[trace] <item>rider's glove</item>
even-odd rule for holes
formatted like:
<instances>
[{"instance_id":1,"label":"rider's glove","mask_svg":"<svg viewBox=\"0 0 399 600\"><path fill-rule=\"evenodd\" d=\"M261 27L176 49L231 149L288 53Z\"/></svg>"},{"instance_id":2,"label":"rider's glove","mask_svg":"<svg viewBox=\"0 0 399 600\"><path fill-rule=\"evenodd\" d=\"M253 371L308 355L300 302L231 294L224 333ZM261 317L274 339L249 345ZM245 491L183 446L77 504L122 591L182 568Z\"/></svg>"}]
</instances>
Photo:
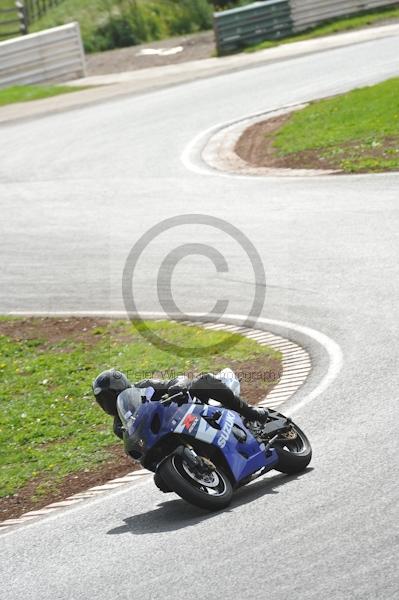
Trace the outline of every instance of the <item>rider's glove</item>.
<instances>
[{"instance_id":1,"label":"rider's glove","mask_svg":"<svg viewBox=\"0 0 399 600\"><path fill-rule=\"evenodd\" d=\"M180 394L174 398L171 398L171 401L174 402L180 406L183 404L187 403L189 399L188 392L187 388L182 388L178 386L173 386L170 388L168 388L168 396L172 397L176 394Z\"/></svg>"},{"instance_id":2,"label":"rider's glove","mask_svg":"<svg viewBox=\"0 0 399 600\"><path fill-rule=\"evenodd\" d=\"M155 379L144 379L134 384L135 387L140 388L144 388L151 387L155 390L165 390L167 387L167 382L163 380Z\"/></svg>"},{"instance_id":3,"label":"rider's glove","mask_svg":"<svg viewBox=\"0 0 399 600\"><path fill-rule=\"evenodd\" d=\"M179 406L189 401L188 388L190 384L190 380L184 376L179 376L169 382L168 390L167 391L169 397L178 394L180 395L171 400L179 405Z\"/></svg>"}]
</instances>

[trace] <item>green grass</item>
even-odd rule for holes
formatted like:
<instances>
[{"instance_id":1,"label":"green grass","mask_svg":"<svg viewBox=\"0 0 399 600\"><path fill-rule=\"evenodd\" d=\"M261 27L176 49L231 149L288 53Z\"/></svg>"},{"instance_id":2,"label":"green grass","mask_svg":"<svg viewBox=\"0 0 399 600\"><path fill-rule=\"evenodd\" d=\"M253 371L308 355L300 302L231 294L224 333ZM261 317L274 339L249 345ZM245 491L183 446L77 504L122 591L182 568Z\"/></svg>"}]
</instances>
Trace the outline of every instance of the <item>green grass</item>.
<instances>
[{"instance_id":1,"label":"green grass","mask_svg":"<svg viewBox=\"0 0 399 600\"><path fill-rule=\"evenodd\" d=\"M0 14L0 42L12 37L15 37L15 35L19 35L19 23L8 24L4 24L4 21L14 20L18 21L18 15L15 3L15 0L0 0L0 10L13 9L13 12Z\"/></svg>"},{"instance_id":2,"label":"green grass","mask_svg":"<svg viewBox=\"0 0 399 600\"><path fill-rule=\"evenodd\" d=\"M16 0L0 0L0 9L15 9L15 13L16 12L15 1ZM13 16L12 14L11 16Z\"/></svg>"},{"instance_id":3,"label":"green grass","mask_svg":"<svg viewBox=\"0 0 399 600\"><path fill-rule=\"evenodd\" d=\"M0 9L14 9L16 13L17 11L15 4L15 0L0 0Z\"/></svg>"},{"instance_id":4,"label":"green grass","mask_svg":"<svg viewBox=\"0 0 399 600\"><path fill-rule=\"evenodd\" d=\"M87 88L81 87L73 87L57 85L20 85L2 89L0 91L0 106L21 102L27 102L46 98L68 93L79 91Z\"/></svg>"},{"instance_id":5,"label":"green grass","mask_svg":"<svg viewBox=\"0 0 399 600\"><path fill-rule=\"evenodd\" d=\"M303 152L317 150L319 156L330 164L348 172L395 170L399 169L399 78L395 78L376 85L359 89L343 95L313 103L303 110L293 113L289 121L275 134L274 145L280 156L294 155Z\"/></svg>"},{"instance_id":6,"label":"green grass","mask_svg":"<svg viewBox=\"0 0 399 600\"><path fill-rule=\"evenodd\" d=\"M244 50L247 52L253 52L277 46L283 44L292 43L300 41L312 39L329 35L361 28L389 19L399 19L399 7L395 7L371 11L350 17L338 18L330 21L297 35L290 36L279 40L268 40L249 47Z\"/></svg>"},{"instance_id":7,"label":"green grass","mask_svg":"<svg viewBox=\"0 0 399 600\"><path fill-rule=\"evenodd\" d=\"M60 25L74 21L79 21L86 52L94 52L168 38L179 35L193 33L211 28L213 8L211 2L204 0L88 0L84 3L79 0L65 0L46 13L43 17L31 25L32 32ZM246 51L255 51L286 43L290 43L363 27L382 20L399 18L399 7L371 11L363 14L330 21L301 34L274 41L266 41L251 47ZM246 1L231 2L231 6L246 4Z\"/></svg>"},{"instance_id":8,"label":"green grass","mask_svg":"<svg viewBox=\"0 0 399 600\"><path fill-rule=\"evenodd\" d=\"M93 52L128 46L154 40L158 40L212 28L212 6L207 0L88 0L84 3L80 0L64 0L31 26L30 31L37 31L79 20L84 45L87 52Z\"/></svg>"},{"instance_id":9,"label":"green grass","mask_svg":"<svg viewBox=\"0 0 399 600\"><path fill-rule=\"evenodd\" d=\"M111 431L111 419L96 405L91 392L91 382L100 371L113 366L124 371L132 381L151 376L155 367L166 379L178 374L214 370L216 357L211 355L189 359L175 356L154 347L144 339L130 323L120 321L88 330L84 340L63 339L50 343L43 339L26 339L22 335L16 340L8 335L0 335L0 497L14 493L30 480L38 478L40 485L36 493L44 492L65 475L94 467L108 458L107 448L117 440ZM211 332L203 329L164 322L147 324L157 334L172 343L201 348L221 342L232 335L225 332ZM240 336L236 336L237 343L223 354L226 366L231 361L249 360L259 357L265 358L265 366L281 362L281 354ZM11 320L2 318L3 326Z\"/></svg>"}]
</instances>

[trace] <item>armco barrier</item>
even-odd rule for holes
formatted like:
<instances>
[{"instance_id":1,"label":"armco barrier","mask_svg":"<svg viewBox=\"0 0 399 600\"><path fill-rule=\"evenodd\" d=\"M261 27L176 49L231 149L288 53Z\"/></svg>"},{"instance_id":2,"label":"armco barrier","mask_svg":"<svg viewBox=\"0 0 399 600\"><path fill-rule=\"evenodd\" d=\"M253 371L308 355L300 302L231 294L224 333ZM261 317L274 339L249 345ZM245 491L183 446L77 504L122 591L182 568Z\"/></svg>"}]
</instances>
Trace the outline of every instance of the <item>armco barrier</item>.
<instances>
[{"instance_id":1,"label":"armco barrier","mask_svg":"<svg viewBox=\"0 0 399 600\"><path fill-rule=\"evenodd\" d=\"M365 0L361 1L357 0L290 0L291 14L294 30L294 32L299 32L315 26L324 21L338 17L364 12L377 8L382 8L392 5L399 4L398 0Z\"/></svg>"},{"instance_id":2,"label":"armco barrier","mask_svg":"<svg viewBox=\"0 0 399 600\"><path fill-rule=\"evenodd\" d=\"M28 84L52 82L60 82L85 76L85 58L78 22L21 37L0 42L0 88L18 84Z\"/></svg>"},{"instance_id":3,"label":"armco barrier","mask_svg":"<svg viewBox=\"0 0 399 600\"><path fill-rule=\"evenodd\" d=\"M219 12L214 14L214 27L218 54L223 55L239 50L247 46L267 40L273 40L288 36L293 33L297 33L313 27L325 21L342 16L357 14L378 8L383 8L399 4L399 0L268 0L256 2L239 8Z\"/></svg>"},{"instance_id":4,"label":"armco barrier","mask_svg":"<svg viewBox=\"0 0 399 600\"><path fill-rule=\"evenodd\" d=\"M266 39L277 39L289 35L292 31L292 24L290 16L290 9L288 0L269 0L262 2L257 2L238 8L219 12L214 14L214 25L218 55L227 54L238 50L246 46L260 42Z\"/></svg>"}]
</instances>

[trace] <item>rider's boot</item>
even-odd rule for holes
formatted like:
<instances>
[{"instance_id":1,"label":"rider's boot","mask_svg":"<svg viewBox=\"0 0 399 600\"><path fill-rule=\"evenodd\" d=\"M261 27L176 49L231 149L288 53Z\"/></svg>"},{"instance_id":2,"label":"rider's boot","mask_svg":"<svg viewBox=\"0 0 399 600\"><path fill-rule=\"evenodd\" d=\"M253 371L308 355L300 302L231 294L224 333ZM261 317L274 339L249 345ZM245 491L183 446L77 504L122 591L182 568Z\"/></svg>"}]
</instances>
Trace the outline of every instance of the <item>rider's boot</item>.
<instances>
[{"instance_id":1,"label":"rider's boot","mask_svg":"<svg viewBox=\"0 0 399 600\"><path fill-rule=\"evenodd\" d=\"M266 423L268 419L269 413L267 409L262 407L256 407L249 405L241 398L235 396L236 402L236 406L235 410L249 422L256 423L262 425Z\"/></svg>"},{"instance_id":2,"label":"rider's boot","mask_svg":"<svg viewBox=\"0 0 399 600\"><path fill-rule=\"evenodd\" d=\"M261 424L262 425L266 423L268 419L269 415L269 411L265 408L261 407L249 407L251 408L252 416L248 418L247 416L248 420L256 422Z\"/></svg>"}]
</instances>

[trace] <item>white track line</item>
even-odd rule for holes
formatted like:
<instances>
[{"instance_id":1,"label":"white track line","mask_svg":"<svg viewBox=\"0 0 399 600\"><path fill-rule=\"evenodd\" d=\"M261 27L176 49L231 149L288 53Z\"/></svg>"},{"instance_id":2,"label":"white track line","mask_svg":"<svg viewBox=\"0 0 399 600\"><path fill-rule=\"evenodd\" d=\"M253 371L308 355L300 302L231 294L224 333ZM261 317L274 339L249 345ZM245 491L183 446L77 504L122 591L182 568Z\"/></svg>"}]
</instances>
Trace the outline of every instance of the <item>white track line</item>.
<instances>
[{"instance_id":1,"label":"white track line","mask_svg":"<svg viewBox=\"0 0 399 600\"><path fill-rule=\"evenodd\" d=\"M311 402L325 392L338 375L342 367L343 361L343 355L340 346L333 340L322 332L309 327L300 325L287 321L277 320L259 317L257 321L257 325L276 327L294 331L299 333L307 337L316 342L324 348L329 358L329 363L327 372L317 386L312 390L299 402L290 409L290 414L293 414ZM126 318L126 311L60 311L56 312L34 311L17 311L8 313L11 316L47 316L51 317L86 316L110 318L114 317L119 318ZM147 311L139 314L142 318L156 319L169 318L164 313ZM247 316L238 314L226 314L223 318L227 321L232 321L238 324L245 322ZM193 320L203 317L202 313L189 313Z\"/></svg>"},{"instance_id":2,"label":"white track line","mask_svg":"<svg viewBox=\"0 0 399 600\"><path fill-rule=\"evenodd\" d=\"M284 337L257 329L244 328L239 325L223 324L213 325L194 320L203 315L195 313L191 322L185 322L190 326L195 325L202 326L207 329L222 330L237 333L255 341L262 345L269 345L283 353L283 375L279 382L259 405L271 407L275 409L296 393L306 380L311 369L311 362L308 353L300 346ZM319 384L298 403L285 413L292 415L323 393L338 375L342 365L342 353L340 347L330 338L324 334L311 328L284 321L260 318L256 322L261 325L283 328L296 331L314 340L326 350L330 360L327 372ZM111 491L116 492L117 488L124 488L125 484L146 479L152 472L141 469L71 496L62 501L51 504L41 509L30 511L16 519L9 519L0 523L0 531L10 532L12 526L27 523L39 516L47 516L63 508L71 509L75 504L81 504L84 500L96 498L106 492ZM81 316L111 317L126 318L126 313L120 311L100 312L84 311L79 313L62 311L53 313L35 312L19 312L9 313L10 316L72 317ZM225 315L225 320L243 322L247 318L242 315ZM141 313L143 317L160 319L168 317L161 313Z\"/></svg>"},{"instance_id":3,"label":"white track line","mask_svg":"<svg viewBox=\"0 0 399 600\"><path fill-rule=\"evenodd\" d=\"M37 518L33 514L31 519L24 519L24 514L18 519L10 520L9 524L0 528L0 533L2 537L14 534L19 530L14 528L11 525L24 525L24 527L33 527L41 524L42 520ZM45 506L42 510L46 511L47 514L42 513L41 516L45 517L46 522L55 520L62 514L60 509L54 508L47 511ZM94 506L98 503L103 501L103 492L98 492L95 495L88 497L93 505ZM68 508L68 513L72 513L81 510L84 506L84 502L78 502ZM125 493L127 488L124 485L112 492L114 498ZM135 482L146 481L148 477L137 477ZM14 524L10 521L15 521Z\"/></svg>"},{"instance_id":4,"label":"white track line","mask_svg":"<svg viewBox=\"0 0 399 600\"><path fill-rule=\"evenodd\" d=\"M337 175L331 174L316 174L311 176L298 174L284 175L239 174L232 172L219 170L213 167L208 165L202 157L202 154L211 138L219 132L232 126L233 125L248 121L280 111L296 108L317 99L315 98L309 98L299 102L291 103L246 115L242 117L219 123L200 132L189 142L181 154L180 159L184 167L189 171L200 175L240 179L248 181L255 181L266 178L270 180L282 181L283 178L296 181L307 180L324 180L335 179ZM376 178L386 176L386 173L359 173L357 174L340 174L340 179L345 178L356 179L368 177ZM337 93L337 91L330 90L318 99L329 97ZM358 83L356 87L366 86L370 84L367 78L364 82ZM343 88L343 92L347 91Z\"/></svg>"},{"instance_id":5,"label":"white track line","mask_svg":"<svg viewBox=\"0 0 399 600\"><path fill-rule=\"evenodd\" d=\"M182 163L186 169L197 174L210 176L225 177L232 177L249 180L250 179L257 180L253 175L239 175L232 173L220 171L212 168L205 163L199 165L198 156L199 158L208 140L219 131L240 122L263 116L281 109L280 107L250 114L238 119L234 119L219 123L198 133L188 144L183 151L180 158ZM293 108L304 103L302 101L297 103L285 105L283 108Z\"/></svg>"}]
</instances>

